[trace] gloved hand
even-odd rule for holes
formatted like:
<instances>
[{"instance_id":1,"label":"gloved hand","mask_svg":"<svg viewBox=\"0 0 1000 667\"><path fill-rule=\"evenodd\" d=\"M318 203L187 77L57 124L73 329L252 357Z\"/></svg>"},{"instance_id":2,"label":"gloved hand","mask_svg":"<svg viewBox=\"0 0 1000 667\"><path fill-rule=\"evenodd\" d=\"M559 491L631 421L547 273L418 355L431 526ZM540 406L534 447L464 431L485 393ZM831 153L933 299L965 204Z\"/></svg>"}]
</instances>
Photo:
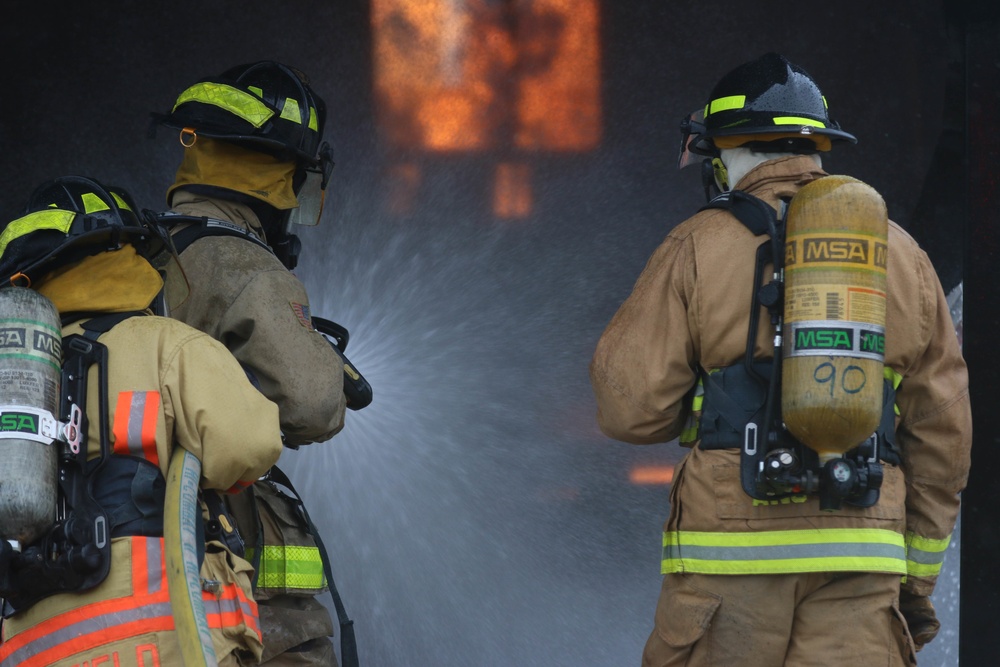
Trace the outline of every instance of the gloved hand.
<instances>
[{"instance_id":1,"label":"gloved hand","mask_svg":"<svg viewBox=\"0 0 1000 667\"><path fill-rule=\"evenodd\" d=\"M919 651L936 637L940 628L940 623L937 618L930 596L917 595L903 587L900 592L899 608L907 623L917 651Z\"/></svg>"}]
</instances>

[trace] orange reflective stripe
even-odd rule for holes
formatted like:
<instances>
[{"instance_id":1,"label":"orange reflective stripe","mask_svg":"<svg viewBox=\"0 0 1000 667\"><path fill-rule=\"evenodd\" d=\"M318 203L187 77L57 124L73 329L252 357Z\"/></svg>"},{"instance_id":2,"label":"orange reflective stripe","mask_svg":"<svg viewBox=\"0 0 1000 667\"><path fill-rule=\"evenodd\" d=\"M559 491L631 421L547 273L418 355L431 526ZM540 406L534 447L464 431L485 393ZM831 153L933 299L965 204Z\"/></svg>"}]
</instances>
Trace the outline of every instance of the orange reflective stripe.
<instances>
[{"instance_id":1,"label":"orange reflective stripe","mask_svg":"<svg viewBox=\"0 0 1000 667\"><path fill-rule=\"evenodd\" d=\"M115 412L115 417L112 430L114 438L113 451L117 454L126 455L130 454L128 443L128 428L131 405L132 392L120 392L118 396Z\"/></svg>"},{"instance_id":2,"label":"orange reflective stripe","mask_svg":"<svg viewBox=\"0 0 1000 667\"><path fill-rule=\"evenodd\" d=\"M89 652L100 646L150 633L175 631L168 589L165 585L166 572L162 538L130 537L134 595L95 602L45 620L12 637L6 638L0 646L0 663L5 667L35 667L70 658L82 652ZM249 627L261 638L256 604L234 583L223 587L218 596L203 592L210 629Z\"/></svg>"},{"instance_id":3,"label":"orange reflective stripe","mask_svg":"<svg viewBox=\"0 0 1000 667\"><path fill-rule=\"evenodd\" d=\"M248 488L253 484L255 480L251 481L238 481L231 487L224 492L230 494L236 494L240 493Z\"/></svg>"},{"instance_id":4,"label":"orange reflective stripe","mask_svg":"<svg viewBox=\"0 0 1000 667\"><path fill-rule=\"evenodd\" d=\"M161 585L160 590L153 594L144 594L138 590L131 596L98 601L48 619L4 641L0 648L0 662L4 665L23 665L31 667L69 658L78 652L89 651L98 646L152 632L173 631L174 624L168 591ZM146 582L163 581L166 573L163 557L152 559L147 556L147 550L154 549L162 554L162 538L130 537L133 566L133 576L139 574L138 567L143 567L141 578ZM155 571L149 570L149 563L153 563Z\"/></svg>"},{"instance_id":5,"label":"orange reflective stripe","mask_svg":"<svg viewBox=\"0 0 1000 667\"><path fill-rule=\"evenodd\" d=\"M156 448L156 431L160 402L159 392L154 391L144 392L137 391L133 392L119 392L113 428L115 453L141 457L159 467L159 460Z\"/></svg>"},{"instance_id":6,"label":"orange reflective stripe","mask_svg":"<svg viewBox=\"0 0 1000 667\"><path fill-rule=\"evenodd\" d=\"M257 603L252 599L247 597L238 585L230 585L225 587L216 595L204 591L202 596L209 628L216 629L245 625L262 639L259 623Z\"/></svg>"},{"instance_id":7,"label":"orange reflective stripe","mask_svg":"<svg viewBox=\"0 0 1000 667\"><path fill-rule=\"evenodd\" d=\"M25 647L25 651L31 652L23 656L16 654L11 657L13 661L8 663L7 658L2 658L4 667L11 666L38 667L69 658L81 652L91 652L94 648L117 641L150 633L174 630L174 624L168 601L161 604L166 608L166 613L158 617L144 618L103 630L98 630L81 634L82 630L72 630L72 636L45 650L34 652L35 645ZM46 644L57 639L54 637L45 637Z\"/></svg>"}]
</instances>

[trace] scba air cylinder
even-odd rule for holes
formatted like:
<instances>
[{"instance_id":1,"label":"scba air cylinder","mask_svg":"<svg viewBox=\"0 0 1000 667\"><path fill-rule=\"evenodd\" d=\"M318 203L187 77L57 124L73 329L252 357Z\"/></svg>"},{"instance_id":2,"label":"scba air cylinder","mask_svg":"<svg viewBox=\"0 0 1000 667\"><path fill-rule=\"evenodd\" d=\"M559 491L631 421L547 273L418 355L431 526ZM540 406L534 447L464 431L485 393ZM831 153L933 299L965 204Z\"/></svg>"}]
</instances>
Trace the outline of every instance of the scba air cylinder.
<instances>
[{"instance_id":1,"label":"scba air cylinder","mask_svg":"<svg viewBox=\"0 0 1000 667\"><path fill-rule=\"evenodd\" d=\"M42 536L54 523L56 510L58 446L54 441L58 431L58 407L61 372L61 328L57 310L47 298L33 290L21 287L0 288L0 538L30 544Z\"/></svg>"},{"instance_id":2,"label":"scba air cylinder","mask_svg":"<svg viewBox=\"0 0 1000 667\"><path fill-rule=\"evenodd\" d=\"M826 462L863 443L877 428L882 415L887 268L887 243L888 223L885 203L879 193L865 183L847 176L826 176L804 186L790 201L787 217L785 267L785 297L782 381L782 414L787 429L801 442L815 450Z\"/></svg>"}]
</instances>

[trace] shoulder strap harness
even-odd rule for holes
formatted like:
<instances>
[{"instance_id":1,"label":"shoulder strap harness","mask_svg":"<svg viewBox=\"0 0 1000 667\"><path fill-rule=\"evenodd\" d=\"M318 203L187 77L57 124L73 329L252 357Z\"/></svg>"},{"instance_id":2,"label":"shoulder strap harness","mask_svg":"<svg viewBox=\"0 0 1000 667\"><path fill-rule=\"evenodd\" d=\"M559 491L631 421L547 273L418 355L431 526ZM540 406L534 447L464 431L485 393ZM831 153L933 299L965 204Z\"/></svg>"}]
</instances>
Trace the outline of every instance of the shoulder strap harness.
<instances>
[{"instance_id":1,"label":"shoulder strap harness","mask_svg":"<svg viewBox=\"0 0 1000 667\"><path fill-rule=\"evenodd\" d=\"M170 212L163 212L156 217L156 223L169 227L184 223L190 223L190 226L171 234L171 239L178 255L198 239L208 236L231 236L244 239L257 245L274 255L273 249L265 242L257 236L243 227L228 221L206 217L191 216Z\"/></svg>"},{"instance_id":2,"label":"shoulder strap harness","mask_svg":"<svg viewBox=\"0 0 1000 667\"><path fill-rule=\"evenodd\" d=\"M759 288L753 292L744 363L710 373L702 371L703 395L699 445L705 449L741 447L741 482L746 493L757 500L767 501L807 493L819 493L823 509L837 509L841 501L866 508L877 502L882 479L880 460L899 465L900 459L895 445L894 426L895 384L887 378L884 391L882 419L878 429L865 443L838 459L855 472L849 485L839 484L829 463L822 467L815 452L793 438L782 426L780 391L781 382L782 324L784 302L783 261L786 201L780 215L764 201L743 191L731 190L714 198L700 210L720 208L729 211L756 236L769 235L756 250L754 282ZM759 318L763 309L767 310L775 329L773 361L754 360ZM767 264L773 264L772 280L763 285L763 272Z\"/></svg>"},{"instance_id":3,"label":"shoulder strap harness","mask_svg":"<svg viewBox=\"0 0 1000 667\"><path fill-rule=\"evenodd\" d=\"M44 537L15 554L10 554L0 585L5 602L3 617L25 610L44 598L58 593L81 591L95 587L105 579L110 569L110 545L115 528L130 517L116 514L117 499L105 498L107 491L95 489L95 480L109 470L113 477L116 473L113 461L124 457L112 456L109 439L108 348L97 341L98 337L125 319L144 313L128 312L98 316L83 323L84 333L67 336L63 340L60 411L64 424L59 444L57 517L54 525ZM89 372L96 367L98 373L99 431L100 435L99 456L88 461L87 391ZM162 502L160 524L162 532Z\"/></svg>"}]
</instances>

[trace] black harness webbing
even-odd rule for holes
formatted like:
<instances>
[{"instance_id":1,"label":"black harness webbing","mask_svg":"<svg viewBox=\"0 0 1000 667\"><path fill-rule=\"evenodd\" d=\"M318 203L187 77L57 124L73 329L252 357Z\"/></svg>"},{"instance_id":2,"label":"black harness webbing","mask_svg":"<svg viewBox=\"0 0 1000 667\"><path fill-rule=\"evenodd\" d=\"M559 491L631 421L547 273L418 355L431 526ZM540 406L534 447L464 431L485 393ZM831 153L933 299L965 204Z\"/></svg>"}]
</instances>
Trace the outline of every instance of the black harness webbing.
<instances>
[{"instance_id":1,"label":"black harness webbing","mask_svg":"<svg viewBox=\"0 0 1000 667\"><path fill-rule=\"evenodd\" d=\"M112 537L131 535L162 536L165 498L165 480L159 468L151 462L141 458L118 454L113 455L102 446L102 455L98 462L93 462L87 474L93 478L92 485L94 497L106 512ZM146 315L142 310L96 316L81 324L86 339L94 341L120 323L132 317Z\"/></svg>"},{"instance_id":2,"label":"black harness webbing","mask_svg":"<svg viewBox=\"0 0 1000 667\"><path fill-rule=\"evenodd\" d=\"M341 667L358 667L359 663L357 645L352 621L348 616L346 610L336 587L328 554L319 532L309 515L300 496L285 473L276 466L272 466L265 478L285 487L292 493L316 543L322 560L325 575L327 579L329 591L333 600L341 630Z\"/></svg>"},{"instance_id":3,"label":"black harness webbing","mask_svg":"<svg viewBox=\"0 0 1000 667\"><path fill-rule=\"evenodd\" d=\"M730 190L715 197L699 210L722 209L728 210L756 236L764 234L769 234L773 224L778 222L774 209L761 199L740 190Z\"/></svg>"},{"instance_id":4,"label":"black harness webbing","mask_svg":"<svg viewBox=\"0 0 1000 667\"><path fill-rule=\"evenodd\" d=\"M56 521L49 531L14 557L15 577L4 566L0 584L4 598L4 617L23 610L52 595L91 589L106 579L110 569L113 519L133 520L135 516L119 516L112 508L119 500L106 504L103 492L95 489L95 481L107 470L118 473L106 465L112 459L110 441L108 385L108 349L97 340L100 335L137 312L112 314L103 314L83 323L84 334L64 336L62 343L63 358L61 374L60 416L71 424L66 431L76 434L60 447L58 466L58 500ZM87 413L89 372L95 366L98 372L99 456L89 460L90 448L87 438L89 427ZM81 313L62 318L76 321ZM126 485L125 494L129 493L132 485Z\"/></svg>"},{"instance_id":5,"label":"black harness webbing","mask_svg":"<svg viewBox=\"0 0 1000 667\"><path fill-rule=\"evenodd\" d=\"M187 227L171 234L171 239L178 255L193 243L201 238L208 236L230 236L240 238L253 243L274 255L273 249L266 243L254 234L241 226L228 221L211 218L167 213L157 216L157 222L171 228L177 224L190 223Z\"/></svg>"},{"instance_id":6,"label":"black harness webbing","mask_svg":"<svg viewBox=\"0 0 1000 667\"><path fill-rule=\"evenodd\" d=\"M699 210L723 209L728 211L756 236L767 234L770 238L762 244L757 251L751 314L744 365L726 368L720 373L702 373L705 391L700 446L704 449L718 449L742 447L744 427L752 421L765 427L760 413L766 403L766 386L760 383L772 377L780 381L780 363L760 362L753 359L759 313L762 307L768 308L774 321L783 305L783 296L778 288L768 293L761 285L764 266L769 263L781 263L784 240L784 220L773 208L761 199L740 190L731 190L716 196ZM882 417L877 433L881 446L880 459L898 466L901 460L895 441L895 390L890 381L885 380Z\"/></svg>"}]
</instances>

